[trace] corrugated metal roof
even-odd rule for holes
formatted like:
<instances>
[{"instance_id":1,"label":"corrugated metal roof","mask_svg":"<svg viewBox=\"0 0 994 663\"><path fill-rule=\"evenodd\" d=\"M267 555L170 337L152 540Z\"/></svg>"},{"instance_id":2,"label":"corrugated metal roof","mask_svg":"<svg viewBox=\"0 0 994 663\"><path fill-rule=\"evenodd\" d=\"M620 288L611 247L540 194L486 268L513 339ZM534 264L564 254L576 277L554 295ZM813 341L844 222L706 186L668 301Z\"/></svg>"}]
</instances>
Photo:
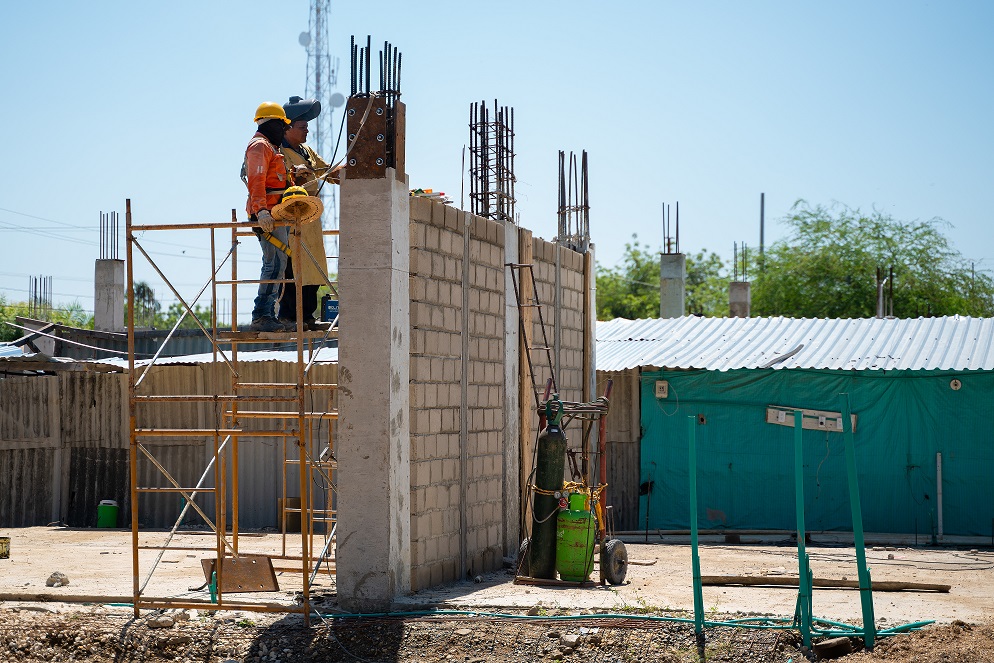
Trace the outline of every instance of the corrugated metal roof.
<instances>
[{"instance_id":1,"label":"corrugated metal roof","mask_svg":"<svg viewBox=\"0 0 994 663\"><path fill-rule=\"evenodd\" d=\"M639 367L698 369L723 371L744 368L859 370L994 370L994 318L948 317L903 319L798 319L779 317L735 318L709 318L689 316L674 319L616 320L597 322L596 367L598 371L617 371Z\"/></svg>"},{"instance_id":2,"label":"corrugated metal roof","mask_svg":"<svg viewBox=\"0 0 994 663\"><path fill-rule=\"evenodd\" d=\"M238 356L238 362L268 362L297 363L297 350L262 350L260 351L239 351ZM213 362L213 353L201 353L189 355L165 357L160 357L155 361L155 365L189 365L208 364ZM332 364L338 362L338 347L323 347L317 354L316 364ZM96 360L86 360L127 368L129 361L125 358L115 358ZM136 366L144 366L150 364L152 359L142 359L135 362ZM306 349L303 355L305 363L310 361L310 352ZM230 349L225 349L224 353L230 360L231 354ZM223 363L220 353L217 359L218 363Z\"/></svg>"}]
</instances>

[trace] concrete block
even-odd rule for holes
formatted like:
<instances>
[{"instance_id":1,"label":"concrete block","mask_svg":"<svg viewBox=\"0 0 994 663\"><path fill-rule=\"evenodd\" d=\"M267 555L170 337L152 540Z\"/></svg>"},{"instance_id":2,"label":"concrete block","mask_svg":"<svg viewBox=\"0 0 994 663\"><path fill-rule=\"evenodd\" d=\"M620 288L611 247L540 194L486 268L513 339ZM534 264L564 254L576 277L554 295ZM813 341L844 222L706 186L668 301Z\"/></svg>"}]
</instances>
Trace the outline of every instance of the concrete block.
<instances>
[{"instance_id":1,"label":"concrete block","mask_svg":"<svg viewBox=\"0 0 994 663\"><path fill-rule=\"evenodd\" d=\"M486 226L487 220L481 217L475 216L471 216L471 237L478 239L485 240L486 236Z\"/></svg>"},{"instance_id":2,"label":"concrete block","mask_svg":"<svg viewBox=\"0 0 994 663\"><path fill-rule=\"evenodd\" d=\"M443 206L445 211L444 223L445 227L453 231L461 231L461 224L460 211L455 208L448 206Z\"/></svg>"},{"instance_id":3,"label":"concrete block","mask_svg":"<svg viewBox=\"0 0 994 663\"><path fill-rule=\"evenodd\" d=\"M424 223L421 223L412 221L409 225L410 244L412 249L419 248L424 248L425 244L425 231L426 227Z\"/></svg>"},{"instance_id":4,"label":"concrete block","mask_svg":"<svg viewBox=\"0 0 994 663\"><path fill-rule=\"evenodd\" d=\"M454 559L448 559L443 562L443 577L445 582L450 582L458 579L457 565Z\"/></svg>"},{"instance_id":5,"label":"concrete block","mask_svg":"<svg viewBox=\"0 0 994 663\"><path fill-rule=\"evenodd\" d=\"M430 568L422 563L413 572L412 587L415 591L425 589L430 587Z\"/></svg>"},{"instance_id":6,"label":"concrete block","mask_svg":"<svg viewBox=\"0 0 994 663\"><path fill-rule=\"evenodd\" d=\"M415 221L423 223L430 223L432 215L432 202L429 198L412 197L410 201L410 218Z\"/></svg>"},{"instance_id":7,"label":"concrete block","mask_svg":"<svg viewBox=\"0 0 994 663\"><path fill-rule=\"evenodd\" d=\"M425 237L425 246L427 250L434 252L438 251L440 244L440 229L434 226L430 226L426 228Z\"/></svg>"},{"instance_id":8,"label":"concrete block","mask_svg":"<svg viewBox=\"0 0 994 663\"><path fill-rule=\"evenodd\" d=\"M444 309L441 327L447 330L459 331L461 327L459 317L455 308L448 307Z\"/></svg>"}]
</instances>

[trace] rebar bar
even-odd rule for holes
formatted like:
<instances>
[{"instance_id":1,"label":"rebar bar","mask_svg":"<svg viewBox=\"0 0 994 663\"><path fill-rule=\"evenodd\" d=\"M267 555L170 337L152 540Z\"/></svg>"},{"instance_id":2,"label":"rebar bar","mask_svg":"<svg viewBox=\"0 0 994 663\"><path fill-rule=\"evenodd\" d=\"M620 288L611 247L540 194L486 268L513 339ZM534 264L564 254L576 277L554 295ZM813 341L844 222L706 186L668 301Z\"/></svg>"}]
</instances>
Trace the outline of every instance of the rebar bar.
<instances>
[{"instance_id":1,"label":"rebar bar","mask_svg":"<svg viewBox=\"0 0 994 663\"><path fill-rule=\"evenodd\" d=\"M564 151L559 151L559 197L557 242L575 251L583 253L587 252L590 243L589 220L589 208L587 154L585 150L579 156L571 151L567 162Z\"/></svg>"},{"instance_id":2,"label":"rebar bar","mask_svg":"<svg viewBox=\"0 0 994 663\"><path fill-rule=\"evenodd\" d=\"M471 158L470 173L470 194L471 210L475 215L499 221L515 222L515 186L516 178L514 174L514 116L512 107L500 106L495 98L492 116L485 101L470 104L470 137L469 146Z\"/></svg>"}]
</instances>

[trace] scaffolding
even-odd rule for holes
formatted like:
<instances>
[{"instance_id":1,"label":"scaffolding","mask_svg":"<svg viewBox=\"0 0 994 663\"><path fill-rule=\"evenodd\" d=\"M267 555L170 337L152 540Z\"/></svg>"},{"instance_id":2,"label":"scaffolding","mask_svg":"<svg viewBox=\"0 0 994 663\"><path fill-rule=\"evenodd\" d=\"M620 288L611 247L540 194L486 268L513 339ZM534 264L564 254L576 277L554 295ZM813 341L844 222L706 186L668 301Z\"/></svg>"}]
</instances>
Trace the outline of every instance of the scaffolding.
<instances>
[{"instance_id":1,"label":"scaffolding","mask_svg":"<svg viewBox=\"0 0 994 663\"><path fill-rule=\"evenodd\" d=\"M136 618L142 609L195 608L301 613L309 623L312 584L320 570L334 576L333 549L335 530L335 462L333 425L337 420L336 381L321 381L315 367L338 363L327 349L338 334L337 316L326 331L266 332L241 331L238 325L238 287L271 283L296 289L296 330L305 330L301 275L304 269L294 269L294 278L266 281L238 277L239 238L254 237L250 222L239 222L233 209L230 222L142 225L134 223L129 199L126 214L128 378L130 435L130 496L133 578L133 604ZM240 527L239 447L267 440L278 439L282 466L271 468L282 484L279 518L282 544L279 552L251 550L253 540ZM195 298L186 300L139 242L136 232L209 231L212 272ZM156 394L146 381L174 332L188 316L213 345L203 393ZM183 307L183 313L151 361L136 360L134 258L142 257L165 283ZM166 551L203 553L204 584L180 596L152 596L147 590ZM240 361L240 351L280 344L295 349L292 380L248 381ZM168 534L142 531L142 508L158 497L179 495L183 507ZM186 463L207 460L197 484L184 486L178 472L157 454L157 446L178 439L204 442L187 445ZM200 546L177 545L176 535L192 510L213 534L212 544ZM157 427L156 407L164 406L207 410L206 424L189 415L187 427ZM278 571L300 591L290 604L266 600L264 592L279 591ZM317 261L301 241L299 224L289 223L291 255ZM218 325L218 292L231 288L231 325ZM208 290L210 294L210 324L195 316L195 307ZM230 234L230 247L219 261L217 250L219 235ZM288 522L299 513L300 539L290 535ZM327 286L337 295L336 284L326 278ZM142 566L141 555L156 558ZM324 230L323 235L338 235L338 230ZM289 493L297 492L298 504Z\"/></svg>"}]
</instances>

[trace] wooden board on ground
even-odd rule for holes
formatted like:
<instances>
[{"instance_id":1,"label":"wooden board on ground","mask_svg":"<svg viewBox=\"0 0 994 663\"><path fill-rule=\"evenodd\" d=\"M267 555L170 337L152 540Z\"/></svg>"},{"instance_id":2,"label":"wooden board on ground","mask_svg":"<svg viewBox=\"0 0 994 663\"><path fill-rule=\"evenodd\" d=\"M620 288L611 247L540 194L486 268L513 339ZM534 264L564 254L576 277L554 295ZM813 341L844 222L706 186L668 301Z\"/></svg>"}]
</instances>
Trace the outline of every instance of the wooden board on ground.
<instances>
[{"instance_id":1,"label":"wooden board on ground","mask_svg":"<svg viewBox=\"0 0 994 663\"><path fill-rule=\"evenodd\" d=\"M218 574L219 590L221 594L252 592L268 592L279 591L278 583L271 559L264 555L242 555L237 558L231 557L224 557L222 572ZM201 560L206 579L210 582L212 573L215 569L216 558L205 558Z\"/></svg>"},{"instance_id":2,"label":"wooden board on ground","mask_svg":"<svg viewBox=\"0 0 994 663\"><path fill-rule=\"evenodd\" d=\"M737 585L752 586L767 586L772 585L798 587L798 577L780 576L701 576L702 585L715 586ZM895 581L876 581L872 582L872 590L888 592L897 591L912 591L949 593L951 585ZM842 580L818 578L814 578L812 582L814 587L845 589L859 589L859 582L855 580Z\"/></svg>"}]
</instances>

